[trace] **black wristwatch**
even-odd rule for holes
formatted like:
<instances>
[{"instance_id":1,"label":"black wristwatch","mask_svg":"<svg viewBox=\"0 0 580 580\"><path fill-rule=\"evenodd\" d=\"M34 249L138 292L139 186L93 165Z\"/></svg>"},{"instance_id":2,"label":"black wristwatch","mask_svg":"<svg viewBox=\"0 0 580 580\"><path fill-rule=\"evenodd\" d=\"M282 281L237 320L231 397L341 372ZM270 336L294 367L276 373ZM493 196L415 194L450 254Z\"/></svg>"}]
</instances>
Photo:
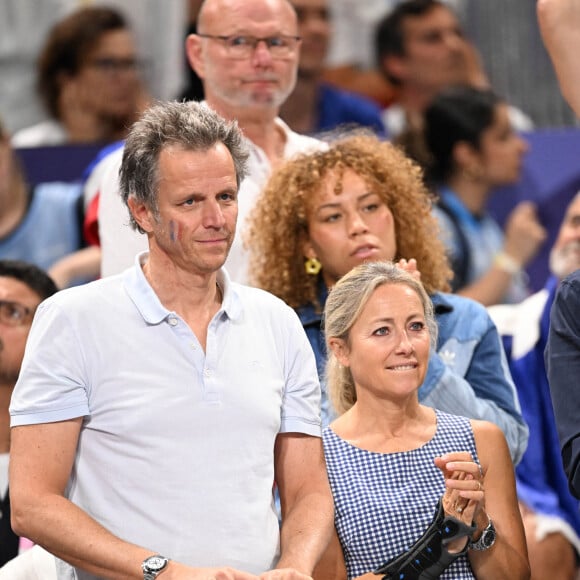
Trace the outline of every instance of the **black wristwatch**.
<instances>
[{"instance_id":1,"label":"black wristwatch","mask_svg":"<svg viewBox=\"0 0 580 580\"><path fill-rule=\"evenodd\" d=\"M145 559L142 563L142 568L144 576L144 580L155 580L160 573L168 566L169 559L158 554L149 557Z\"/></svg>"},{"instance_id":2,"label":"black wristwatch","mask_svg":"<svg viewBox=\"0 0 580 580\"><path fill-rule=\"evenodd\" d=\"M496 540L496 532L495 528L491 519L490 519L488 524L486 528L482 531L481 535L478 540L474 542L470 542L468 547L473 550L482 551L486 550L492 547Z\"/></svg>"}]
</instances>

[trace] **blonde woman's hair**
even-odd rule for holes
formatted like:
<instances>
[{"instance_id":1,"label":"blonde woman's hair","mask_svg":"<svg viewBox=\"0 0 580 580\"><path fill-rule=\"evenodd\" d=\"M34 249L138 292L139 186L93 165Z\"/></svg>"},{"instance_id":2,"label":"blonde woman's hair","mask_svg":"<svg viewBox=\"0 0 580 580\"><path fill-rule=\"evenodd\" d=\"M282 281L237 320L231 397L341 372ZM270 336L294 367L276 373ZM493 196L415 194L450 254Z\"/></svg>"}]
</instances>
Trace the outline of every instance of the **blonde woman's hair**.
<instances>
[{"instance_id":1,"label":"blonde woman's hair","mask_svg":"<svg viewBox=\"0 0 580 580\"><path fill-rule=\"evenodd\" d=\"M348 346L350 331L362 312L371 296L378 287L385 285L405 285L416 293L422 304L425 318L430 337L431 347L434 348L437 340L437 326L432 303L422 284L410 274L389 262L380 261L361 264L353 269L338 281L329 294L326 303L323 317L328 355L326 366L326 379L331 402L335 410L341 415L352 407L357 399L354 379L350 369L340 364L330 347L330 340L334 338L342 339Z\"/></svg>"}]
</instances>

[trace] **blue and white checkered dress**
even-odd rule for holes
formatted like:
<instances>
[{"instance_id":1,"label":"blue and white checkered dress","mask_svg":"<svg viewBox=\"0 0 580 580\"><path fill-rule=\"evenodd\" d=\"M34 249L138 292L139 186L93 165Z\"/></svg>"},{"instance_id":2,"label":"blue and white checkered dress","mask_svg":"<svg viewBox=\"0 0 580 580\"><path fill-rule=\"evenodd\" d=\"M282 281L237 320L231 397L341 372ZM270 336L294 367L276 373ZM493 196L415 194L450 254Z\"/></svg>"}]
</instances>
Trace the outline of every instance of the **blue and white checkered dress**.
<instances>
[{"instance_id":1,"label":"blue and white checkered dress","mask_svg":"<svg viewBox=\"0 0 580 580\"><path fill-rule=\"evenodd\" d=\"M436 411L437 425L434 437L420 448L411 451L384 454L367 451L353 446L339 437L328 426L323 432L324 449L335 506L335 521L338 534L344 553L349 579L370 572L406 551L419 539L432 522L438 501L445 491L443 474L434 464L434 458L455 451L468 451L477 463L478 461L473 433L469 419ZM440 577L449 579L475 579L467 556L462 555Z\"/></svg>"}]
</instances>

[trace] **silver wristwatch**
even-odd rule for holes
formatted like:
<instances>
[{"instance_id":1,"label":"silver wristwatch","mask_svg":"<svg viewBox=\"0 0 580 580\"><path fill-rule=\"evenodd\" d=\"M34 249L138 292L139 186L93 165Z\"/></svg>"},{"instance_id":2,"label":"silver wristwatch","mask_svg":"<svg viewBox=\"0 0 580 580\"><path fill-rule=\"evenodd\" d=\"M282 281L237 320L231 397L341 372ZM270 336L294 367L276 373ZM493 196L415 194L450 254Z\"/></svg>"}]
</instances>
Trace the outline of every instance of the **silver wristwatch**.
<instances>
[{"instance_id":1,"label":"silver wristwatch","mask_svg":"<svg viewBox=\"0 0 580 580\"><path fill-rule=\"evenodd\" d=\"M495 528L491 519L490 519L488 524L486 528L482 531L481 535L478 540L474 542L470 542L468 547L473 550L482 551L486 550L492 547L495 542L496 538L496 532Z\"/></svg>"},{"instance_id":2,"label":"silver wristwatch","mask_svg":"<svg viewBox=\"0 0 580 580\"><path fill-rule=\"evenodd\" d=\"M168 566L169 559L158 554L149 557L144 560L141 565L143 570L144 580L155 580L160 573Z\"/></svg>"}]
</instances>

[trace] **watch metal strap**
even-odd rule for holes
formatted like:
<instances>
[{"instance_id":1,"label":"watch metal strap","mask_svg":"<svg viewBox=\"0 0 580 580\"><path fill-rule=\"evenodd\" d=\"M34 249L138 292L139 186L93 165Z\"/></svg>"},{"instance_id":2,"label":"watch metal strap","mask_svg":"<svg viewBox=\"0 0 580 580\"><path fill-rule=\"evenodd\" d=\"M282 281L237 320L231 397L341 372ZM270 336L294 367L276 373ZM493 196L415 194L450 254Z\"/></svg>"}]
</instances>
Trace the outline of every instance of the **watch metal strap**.
<instances>
[{"instance_id":1,"label":"watch metal strap","mask_svg":"<svg viewBox=\"0 0 580 580\"><path fill-rule=\"evenodd\" d=\"M478 540L469 543L469 548L478 551L483 551L488 549L492 547L495 542L496 536L496 532L495 528L491 519L489 519L489 522L485 529L482 532Z\"/></svg>"},{"instance_id":2,"label":"watch metal strap","mask_svg":"<svg viewBox=\"0 0 580 580\"><path fill-rule=\"evenodd\" d=\"M143 580L155 580L161 572L162 572L166 569L169 559L164 556L158 554L146 558L142 563ZM149 560L154 560L156 559L163 561L163 565L157 570L151 568L149 564Z\"/></svg>"}]
</instances>

